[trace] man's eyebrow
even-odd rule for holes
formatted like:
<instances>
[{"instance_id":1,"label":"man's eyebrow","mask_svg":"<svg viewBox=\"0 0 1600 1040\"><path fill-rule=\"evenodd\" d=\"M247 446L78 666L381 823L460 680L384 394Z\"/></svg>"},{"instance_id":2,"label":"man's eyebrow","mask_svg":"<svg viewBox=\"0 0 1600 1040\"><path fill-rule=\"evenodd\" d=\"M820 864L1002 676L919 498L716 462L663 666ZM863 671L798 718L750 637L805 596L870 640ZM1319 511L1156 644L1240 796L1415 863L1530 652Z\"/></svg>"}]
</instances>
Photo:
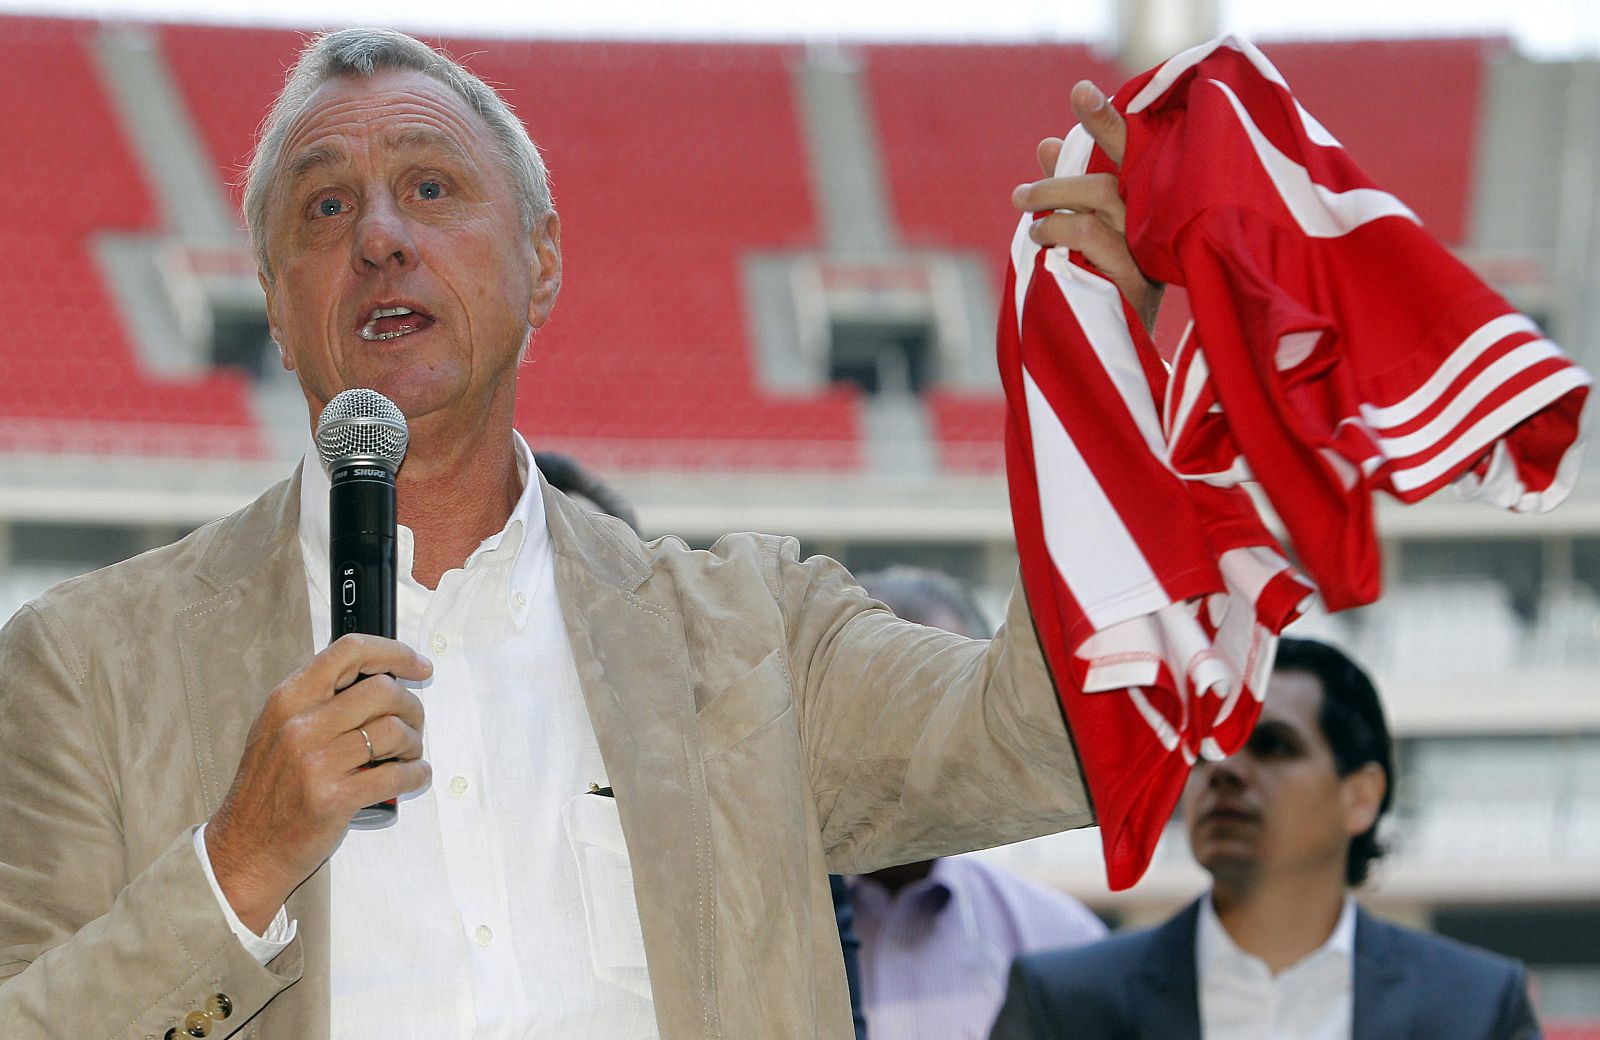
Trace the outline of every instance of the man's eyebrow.
<instances>
[{"instance_id":1,"label":"man's eyebrow","mask_svg":"<svg viewBox=\"0 0 1600 1040\"><path fill-rule=\"evenodd\" d=\"M431 128L415 127L399 131L386 139L388 146L394 151L437 149L445 152L458 161L466 162L470 161L470 157L453 136Z\"/></svg>"},{"instance_id":2,"label":"man's eyebrow","mask_svg":"<svg viewBox=\"0 0 1600 1040\"><path fill-rule=\"evenodd\" d=\"M398 132L387 139L388 146L395 151L437 149L445 152L458 161L471 162L470 157L452 136L430 128L412 128ZM297 155L285 169L285 183L292 184L318 168L346 165L349 159L340 151L324 146L317 146Z\"/></svg>"},{"instance_id":3,"label":"man's eyebrow","mask_svg":"<svg viewBox=\"0 0 1600 1040\"><path fill-rule=\"evenodd\" d=\"M1274 719L1267 719L1259 722L1254 729L1251 735L1252 739L1256 736L1270 736L1282 739L1288 738L1298 743L1302 739L1298 729L1288 723Z\"/></svg>"}]
</instances>

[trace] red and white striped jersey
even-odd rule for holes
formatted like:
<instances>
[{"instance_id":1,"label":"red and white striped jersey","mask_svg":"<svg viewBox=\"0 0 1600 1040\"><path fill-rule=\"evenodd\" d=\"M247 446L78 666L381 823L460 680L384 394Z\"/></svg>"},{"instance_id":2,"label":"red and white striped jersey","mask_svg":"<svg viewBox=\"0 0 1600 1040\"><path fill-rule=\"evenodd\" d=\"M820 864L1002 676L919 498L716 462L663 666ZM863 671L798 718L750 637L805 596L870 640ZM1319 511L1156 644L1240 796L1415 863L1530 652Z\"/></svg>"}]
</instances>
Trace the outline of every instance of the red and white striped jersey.
<instances>
[{"instance_id":1,"label":"red and white striped jersey","mask_svg":"<svg viewBox=\"0 0 1600 1040\"><path fill-rule=\"evenodd\" d=\"M1300 106L1267 58L1248 42L1226 37L1186 52L1123 86L1116 102L1128 117L1129 138L1121 178L1130 248L1147 276L1188 287L1194 321L1177 351L1163 418L1171 467L1186 476L1225 484L1252 477L1261 484L1330 611L1370 603L1380 594L1380 570L1370 493L1379 489L1409 504L1451 484L1461 495L1519 511L1547 511L1569 493L1579 464L1579 419L1591 378L1424 230L1410 208L1372 183L1328 131Z\"/></svg>"},{"instance_id":2,"label":"red and white striped jersey","mask_svg":"<svg viewBox=\"0 0 1600 1040\"><path fill-rule=\"evenodd\" d=\"M1181 479L1168 465L1160 411L1168 375L1153 345L1112 284L1065 250L1042 250L1029 238L1025 219L1015 235L998 338L1001 375L1008 401L1006 439L1008 475L1023 578L1035 622L1062 697L1102 830L1109 884L1123 889L1141 877L1191 766L1201 754L1215 759L1238 749L1255 722L1280 628L1297 614L1311 591L1287 565L1243 490ZM1083 172L1092 144L1080 131L1068 140L1061 171Z\"/></svg>"},{"instance_id":3,"label":"red and white striped jersey","mask_svg":"<svg viewBox=\"0 0 1600 1040\"><path fill-rule=\"evenodd\" d=\"M1196 756L1221 757L1238 749L1255 723L1279 632L1303 608L1310 584L1289 568L1238 482L1259 479L1332 609L1375 598L1377 565L1369 493L1378 486L1411 501L1459 478L1478 494L1514 508L1548 508L1566 493L1574 466L1577 417L1588 378L1421 230L1410 210L1369 183L1323 128L1299 107L1270 63L1246 42L1225 38L1179 56L1124 86L1113 101L1129 118L1129 146L1121 176L1131 247L1148 276L1188 287L1195 318L1168 373L1115 287L1074 254L1033 245L1025 217L1014 238L997 343L1007 406L1008 477L1025 586L1099 816L1110 885L1125 888L1142 875ZM1080 126L1069 135L1056 170L1059 176L1113 168Z\"/></svg>"}]
</instances>

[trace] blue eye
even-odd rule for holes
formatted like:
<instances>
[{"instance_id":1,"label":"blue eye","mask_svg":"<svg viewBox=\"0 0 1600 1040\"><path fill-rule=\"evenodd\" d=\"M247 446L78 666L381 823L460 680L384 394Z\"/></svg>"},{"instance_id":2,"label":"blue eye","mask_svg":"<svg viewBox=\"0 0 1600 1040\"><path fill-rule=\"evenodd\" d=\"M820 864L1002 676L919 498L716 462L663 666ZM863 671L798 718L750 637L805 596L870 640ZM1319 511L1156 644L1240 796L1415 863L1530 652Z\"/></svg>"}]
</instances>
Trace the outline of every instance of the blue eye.
<instances>
[{"instance_id":1,"label":"blue eye","mask_svg":"<svg viewBox=\"0 0 1600 1040\"><path fill-rule=\"evenodd\" d=\"M424 199L436 199L442 196L442 185L435 181L426 181L419 184L418 189L418 194Z\"/></svg>"},{"instance_id":2,"label":"blue eye","mask_svg":"<svg viewBox=\"0 0 1600 1040\"><path fill-rule=\"evenodd\" d=\"M329 217L337 215L343 211L343 204L340 199L330 197L320 200L317 205L317 210L320 216Z\"/></svg>"}]
</instances>

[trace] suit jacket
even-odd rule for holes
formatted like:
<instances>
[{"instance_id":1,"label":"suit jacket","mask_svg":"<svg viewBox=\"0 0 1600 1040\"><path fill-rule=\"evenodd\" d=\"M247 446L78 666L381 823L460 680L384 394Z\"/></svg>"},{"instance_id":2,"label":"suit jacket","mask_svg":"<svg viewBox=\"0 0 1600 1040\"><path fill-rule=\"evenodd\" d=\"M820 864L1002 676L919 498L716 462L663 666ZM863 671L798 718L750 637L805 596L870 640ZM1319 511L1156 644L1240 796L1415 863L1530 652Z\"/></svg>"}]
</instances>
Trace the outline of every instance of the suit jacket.
<instances>
[{"instance_id":1,"label":"suit jacket","mask_svg":"<svg viewBox=\"0 0 1600 1040\"><path fill-rule=\"evenodd\" d=\"M854 1040L866 1040L866 1024L862 1002L860 972L860 939L855 929L855 911L845 879L841 875L829 874L830 892L834 906L850 1005Z\"/></svg>"},{"instance_id":2,"label":"suit jacket","mask_svg":"<svg viewBox=\"0 0 1600 1040\"><path fill-rule=\"evenodd\" d=\"M1195 955L1198 901L1158 928L1116 935L1094 945L1022 955L1013 964L1006 998L991 1035L992 1040L1202 1040ZM1539 1030L1528 1001L1525 974L1520 964L1447 939L1406 929L1377 919L1358 908L1354 944L1352 1040L1537 1040Z\"/></svg>"},{"instance_id":3,"label":"suit jacket","mask_svg":"<svg viewBox=\"0 0 1600 1040\"><path fill-rule=\"evenodd\" d=\"M735 534L700 552L670 538L642 544L622 523L584 512L546 486L544 494L564 623L620 813L662 1038L849 1038L850 1014L826 872L858 872L1092 823L1092 813L1025 605L1015 593L1006 629L991 642L968 640L896 620L828 559L799 560L795 540ZM163 1036L217 993L233 1008L209 1034L272 1040L321 1040L328 1036L328 872L325 864L288 898L299 937L264 968L231 935L191 847L193 828L212 814L230 786L249 728L270 690L314 653L297 530L298 476L177 543L55 588L17 614L0 635L0 1037L138 1040Z\"/></svg>"}]
</instances>

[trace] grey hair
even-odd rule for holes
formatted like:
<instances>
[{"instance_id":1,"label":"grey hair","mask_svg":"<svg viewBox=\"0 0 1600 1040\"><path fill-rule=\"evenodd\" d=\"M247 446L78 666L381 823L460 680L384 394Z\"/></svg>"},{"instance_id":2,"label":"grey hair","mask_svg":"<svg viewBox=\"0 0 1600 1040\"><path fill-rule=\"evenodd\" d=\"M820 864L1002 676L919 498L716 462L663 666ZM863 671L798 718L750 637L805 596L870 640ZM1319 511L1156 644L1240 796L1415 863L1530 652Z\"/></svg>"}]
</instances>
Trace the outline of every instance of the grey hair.
<instances>
[{"instance_id":1,"label":"grey hair","mask_svg":"<svg viewBox=\"0 0 1600 1040\"><path fill-rule=\"evenodd\" d=\"M352 28L316 36L305 46L260 129L257 146L244 177L243 209L258 268L271 280L266 240L266 221L271 189L289 126L321 84L339 77L370 77L383 70L412 70L422 72L452 89L483 120L496 142L499 160L518 191L523 231L531 231L552 206L546 166L521 121L495 90L450 57L403 33L379 28Z\"/></svg>"}]
</instances>

